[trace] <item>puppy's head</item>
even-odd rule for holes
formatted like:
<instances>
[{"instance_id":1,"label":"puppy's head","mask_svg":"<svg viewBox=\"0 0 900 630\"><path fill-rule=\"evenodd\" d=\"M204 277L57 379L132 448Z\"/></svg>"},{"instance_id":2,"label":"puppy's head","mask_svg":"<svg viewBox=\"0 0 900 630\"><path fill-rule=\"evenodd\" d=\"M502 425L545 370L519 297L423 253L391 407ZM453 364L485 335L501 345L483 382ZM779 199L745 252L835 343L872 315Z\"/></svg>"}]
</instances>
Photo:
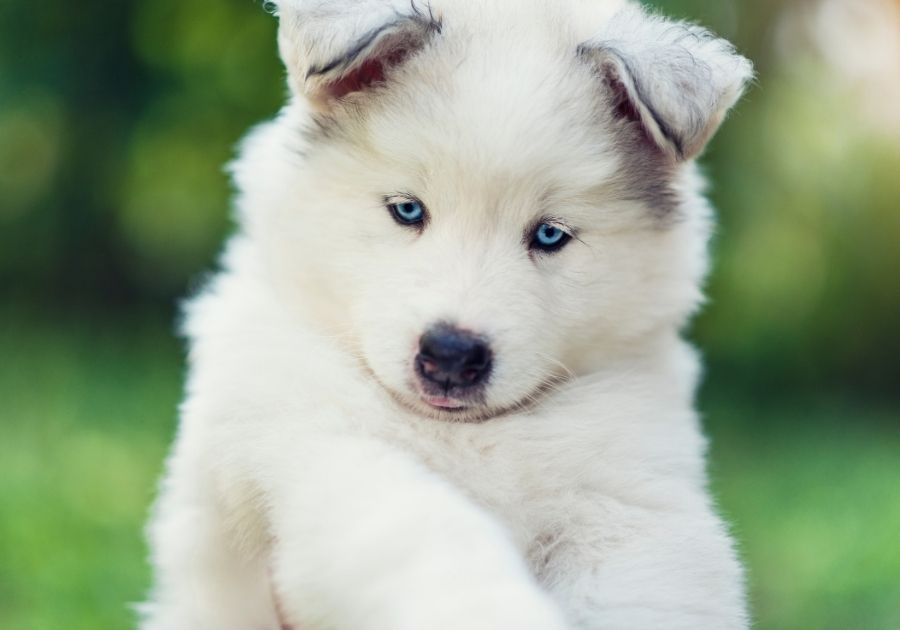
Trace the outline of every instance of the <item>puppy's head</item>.
<instances>
[{"instance_id":1,"label":"puppy's head","mask_svg":"<svg viewBox=\"0 0 900 630\"><path fill-rule=\"evenodd\" d=\"M698 192L692 165L751 76L751 66L724 41L695 26L663 20L623 2L494 1L280 0L280 45L295 99L277 125L250 143L238 171L248 225L286 282L280 286L351 342L368 369L403 404L425 414L468 420L482 419L534 402L558 380L643 348L662 334L673 334L700 300L708 214Z\"/></svg>"}]
</instances>

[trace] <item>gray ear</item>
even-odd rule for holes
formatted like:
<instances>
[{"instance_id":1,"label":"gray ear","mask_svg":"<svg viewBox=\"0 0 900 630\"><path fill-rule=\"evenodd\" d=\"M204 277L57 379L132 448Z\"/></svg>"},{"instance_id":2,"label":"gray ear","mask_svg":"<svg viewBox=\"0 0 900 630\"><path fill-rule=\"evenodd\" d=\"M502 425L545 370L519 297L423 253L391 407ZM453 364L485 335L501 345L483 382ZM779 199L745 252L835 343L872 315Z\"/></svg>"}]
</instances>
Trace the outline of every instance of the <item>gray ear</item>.
<instances>
[{"instance_id":1,"label":"gray ear","mask_svg":"<svg viewBox=\"0 0 900 630\"><path fill-rule=\"evenodd\" d=\"M385 82L390 71L401 64L412 54L423 48L433 34L440 32L441 23L429 10L407 0L277 0L274 4L280 20L279 35L279 50L289 73L291 86L295 93L306 95L314 105L321 109L327 109L336 101Z\"/></svg>"},{"instance_id":2,"label":"gray ear","mask_svg":"<svg viewBox=\"0 0 900 630\"><path fill-rule=\"evenodd\" d=\"M606 85L614 115L640 124L647 135L660 150L679 160L688 160L697 156L715 133L730 108L736 103L753 74L752 63L735 52L731 44L697 25L671 21L648 14L638 7L630 7L617 14L600 34L580 47L580 54L592 64Z\"/></svg>"}]
</instances>

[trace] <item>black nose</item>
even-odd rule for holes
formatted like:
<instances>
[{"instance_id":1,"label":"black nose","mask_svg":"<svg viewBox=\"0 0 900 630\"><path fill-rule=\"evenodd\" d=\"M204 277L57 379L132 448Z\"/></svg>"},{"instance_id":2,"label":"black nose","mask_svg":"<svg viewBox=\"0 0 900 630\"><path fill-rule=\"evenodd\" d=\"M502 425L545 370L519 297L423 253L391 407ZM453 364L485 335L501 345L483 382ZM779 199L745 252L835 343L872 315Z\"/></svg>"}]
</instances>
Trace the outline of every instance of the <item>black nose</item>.
<instances>
[{"instance_id":1,"label":"black nose","mask_svg":"<svg viewBox=\"0 0 900 630\"><path fill-rule=\"evenodd\" d=\"M420 349L416 361L417 371L423 379L441 385L447 390L453 387L470 387L481 383L490 372L492 356L489 346L483 339L472 333L447 325L440 325L431 329L423 335L420 341Z\"/></svg>"}]
</instances>

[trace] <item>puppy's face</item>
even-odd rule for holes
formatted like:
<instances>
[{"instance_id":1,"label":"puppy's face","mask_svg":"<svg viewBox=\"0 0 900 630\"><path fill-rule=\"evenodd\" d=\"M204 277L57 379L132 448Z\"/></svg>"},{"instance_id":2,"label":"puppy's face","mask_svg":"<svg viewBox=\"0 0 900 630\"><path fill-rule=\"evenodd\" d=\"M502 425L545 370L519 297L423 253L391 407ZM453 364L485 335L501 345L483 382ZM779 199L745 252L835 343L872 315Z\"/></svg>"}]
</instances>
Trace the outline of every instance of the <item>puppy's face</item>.
<instances>
[{"instance_id":1,"label":"puppy's face","mask_svg":"<svg viewBox=\"0 0 900 630\"><path fill-rule=\"evenodd\" d=\"M692 189L686 162L709 135L718 109L691 129L669 129L658 112L673 105L650 102L630 69L639 64L599 45L577 45L565 29L547 27L544 19L528 19L495 35L483 26L470 32L461 12L456 26L449 10L441 23L434 15L416 12L349 38L348 53L327 63L302 65L303 86L314 109L303 160L304 207L279 214L278 249L303 248L308 282L318 283L332 305L329 318L338 318L368 371L401 403L417 412L448 419L481 420L536 402L560 380L640 347L642 340L678 325L698 301L705 239L705 211ZM282 38L288 61L292 43Z\"/></svg>"}]
</instances>

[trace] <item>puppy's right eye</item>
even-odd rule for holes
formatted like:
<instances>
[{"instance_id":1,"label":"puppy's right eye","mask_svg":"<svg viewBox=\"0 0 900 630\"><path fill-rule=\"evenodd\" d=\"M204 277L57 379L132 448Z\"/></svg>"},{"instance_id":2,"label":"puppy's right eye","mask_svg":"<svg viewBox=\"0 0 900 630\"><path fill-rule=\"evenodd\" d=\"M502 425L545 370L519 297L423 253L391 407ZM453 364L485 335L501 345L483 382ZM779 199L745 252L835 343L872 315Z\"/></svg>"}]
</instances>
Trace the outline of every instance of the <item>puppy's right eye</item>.
<instances>
[{"instance_id":1,"label":"puppy's right eye","mask_svg":"<svg viewBox=\"0 0 900 630\"><path fill-rule=\"evenodd\" d=\"M572 240L572 236L561 227L554 224L545 222L537 226L532 235L529 245L530 249L540 251L546 253L554 253L562 249L568 242Z\"/></svg>"},{"instance_id":2,"label":"puppy's right eye","mask_svg":"<svg viewBox=\"0 0 900 630\"><path fill-rule=\"evenodd\" d=\"M415 227L421 229L427 219L427 213L424 206L421 201L411 198L395 198L386 199L386 204L387 208L397 223L404 226Z\"/></svg>"}]
</instances>

